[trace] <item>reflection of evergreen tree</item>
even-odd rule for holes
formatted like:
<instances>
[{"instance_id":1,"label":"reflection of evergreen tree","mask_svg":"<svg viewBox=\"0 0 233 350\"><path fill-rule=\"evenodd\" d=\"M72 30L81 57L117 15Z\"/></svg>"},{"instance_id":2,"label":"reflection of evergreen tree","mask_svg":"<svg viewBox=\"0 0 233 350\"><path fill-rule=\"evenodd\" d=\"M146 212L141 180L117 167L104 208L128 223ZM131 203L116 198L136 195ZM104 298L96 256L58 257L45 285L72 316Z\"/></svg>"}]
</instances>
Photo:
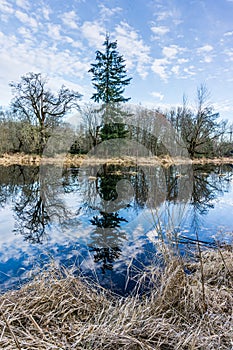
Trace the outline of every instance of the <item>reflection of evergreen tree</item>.
<instances>
[{"instance_id":1,"label":"reflection of evergreen tree","mask_svg":"<svg viewBox=\"0 0 233 350\"><path fill-rule=\"evenodd\" d=\"M119 210L125 208L135 205L135 208L142 207L144 206L147 199L148 191L148 186L143 171L139 171L138 167L134 166L109 165L105 164L97 171L96 186L96 193L101 199L100 204L98 201L99 215L94 216L90 221L92 225L96 226L95 230L91 233L92 242L90 246L90 251L95 252L94 257L94 262L102 262L102 268L103 273L108 269L113 269L113 263L120 255L121 251L122 241L126 239L126 235L120 228L122 223L128 221L124 218L119 216ZM110 204L114 202L114 206L112 208ZM131 195L133 196L134 193L134 200L131 199ZM126 180L126 182L122 182L122 180ZM120 184L120 188L116 187ZM93 204L93 208L97 208Z\"/></svg>"},{"instance_id":2,"label":"reflection of evergreen tree","mask_svg":"<svg viewBox=\"0 0 233 350\"><path fill-rule=\"evenodd\" d=\"M107 201L111 200L115 200L117 197L116 187L117 183L121 178L122 180L122 176L121 172L120 174L117 173L117 169L115 165L111 165L107 166L105 163L102 168L103 171L97 173L97 190L101 198Z\"/></svg>"},{"instance_id":3,"label":"reflection of evergreen tree","mask_svg":"<svg viewBox=\"0 0 233 350\"><path fill-rule=\"evenodd\" d=\"M104 274L106 270L113 270L113 262L120 256L121 250L120 246L122 243L122 241L126 239L125 233L119 230L121 222L127 222L127 220L122 217L120 217L118 213L112 213L100 212L100 216L95 216L90 221L92 225L96 226L96 229L91 233L92 243L90 246L90 251L95 252L94 257L94 262L102 262L101 270Z\"/></svg>"},{"instance_id":4,"label":"reflection of evergreen tree","mask_svg":"<svg viewBox=\"0 0 233 350\"><path fill-rule=\"evenodd\" d=\"M101 267L102 273L105 273L106 270L113 270L113 264L116 259L120 256L121 250L119 247L110 247L96 248L92 247L91 246L90 251L95 252L94 257L94 262L99 263L97 262L102 262L102 266Z\"/></svg>"},{"instance_id":5,"label":"reflection of evergreen tree","mask_svg":"<svg viewBox=\"0 0 233 350\"><path fill-rule=\"evenodd\" d=\"M97 227L91 235L92 238L91 251L95 252L94 257L94 262L102 262L102 267L101 267L103 274L107 269L110 270L113 268L113 262L120 256L122 240L126 239L125 233L120 230L120 226L122 222L127 222L127 220L122 217L120 217L118 212L108 212L108 202L119 200L118 201L119 210L125 204L118 198L117 185L122 179L129 180L132 178L127 168L116 165L110 165L104 164L101 170L98 171L96 184L97 192L100 197L103 201L103 207L99 215L94 216L90 221L92 225Z\"/></svg>"},{"instance_id":6,"label":"reflection of evergreen tree","mask_svg":"<svg viewBox=\"0 0 233 350\"><path fill-rule=\"evenodd\" d=\"M115 165L111 164L111 165L104 164L101 170L97 171L97 191L101 198L107 201L113 201L117 199L118 195L116 190L117 184L120 180L128 180L132 186L134 191L134 200L137 206L144 207L148 194L148 185L147 180L143 171L136 166L127 166Z\"/></svg>"},{"instance_id":7,"label":"reflection of evergreen tree","mask_svg":"<svg viewBox=\"0 0 233 350\"><path fill-rule=\"evenodd\" d=\"M99 213L103 216L102 217L94 216L92 220L89 221L93 224L91 225L95 225L99 228L111 228L120 227L120 222L127 222L127 220L122 217L121 216L120 218L118 213L109 213L101 212Z\"/></svg>"}]
</instances>

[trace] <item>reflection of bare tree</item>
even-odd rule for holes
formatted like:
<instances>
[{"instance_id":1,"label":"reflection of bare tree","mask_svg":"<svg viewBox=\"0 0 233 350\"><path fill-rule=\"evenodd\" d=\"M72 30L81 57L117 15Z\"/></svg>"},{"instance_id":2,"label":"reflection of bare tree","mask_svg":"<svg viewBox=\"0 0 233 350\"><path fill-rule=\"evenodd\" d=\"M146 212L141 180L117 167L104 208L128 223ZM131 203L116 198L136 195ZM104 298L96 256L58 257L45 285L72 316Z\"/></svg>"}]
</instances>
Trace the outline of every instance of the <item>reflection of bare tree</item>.
<instances>
[{"instance_id":1,"label":"reflection of bare tree","mask_svg":"<svg viewBox=\"0 0 233 350\"><path fill-rule=\"evenodd\" d=\"M215 204L215 200L229 190L230 183L233 176L232 168L228 165L200 165L193 165L192 172L185 174L185 167L177 165L164 169L167 189L166 200L155 215L154 231L155 233L154 240L165 241L174 244L177 248L179 243L196 245L197 243L207 245L214 243L199 240L200 231L203 230L203 215L207 213ZM184 225L190 229L187 234L183 234ZM195 237L191 237L194 233ZM189 191L186 190L189 186Z\"/></svg>"},{"instance_id":2,"label":"reflection of bare tree","mask_svg":"<svg viewBox=\"0 0 233 350\"><path fill-rule=\"evenodd\" d=\"M44 177L39 177L39 168L31 166L22 166L0 167L0 205L4 206L12 198L16 221L15 231L20 233L31 242L42 242L46 237L51 220L57 220L61 226L65 224L68 229L73 225L77 226L78 208L76 214L76 218L71 217L60 194L60 187L65 194L78 190L82 196L82 209L92 217L90 221L95 228L91 236L92 241L91 245L96 253L95 260L107 264L110 260L110 265L118 257L122 248L122 243L126 238L122 225L127 218L123 218L119 211L121 209L132 210L136 216L138 210L143 209L146 204L150 189L147 173L135 166L106 165L90 166L87 174L84 169L72 169L68 172L63 172L63 178L57 173L54 166L51 170L51 165L44 165ZM193 177L186 176L183 166L174 166L163 170L165 174L165 197L167 194L166 214L158 218L167 224L168 220L178 217L177 211L173 209L180 205L182 211L185 203L189 204L190 215L195 212L195 224L214 204L214 199L228 191L233 174L231 166L195 165L193 169ZM120 200L118 184L122 184L121 180L126 180L121 187L123 194L129 190L130 196L130 202L126 203L125 199ZM163 183L160 184L159 172L155 167L151 175L155 174L157 187L163 189ZM185 196L187 184L192 187L190 202ZM117 202L116 211L110 211L108 205L112 202ZM80 170L84 171L80 177ZM133 196L130 194L133 189ZM180 216L184 215L184 210Z\"/></svg>"},{"instance_id":3,"label":"reflection of bare tree","mask_svg":"<svg viewBox=\"0 0 233 350\"><path fill-rule=\"evenodd\" d=\"M29 172L29 167L19 167L18 170L21 174L22 181L22 185L21 190L18 195L15 202L14 210L16 217L15 232L22 234L24 237L24 239L32 243L42 243L46 236L45 230L47 225L49 221L49 217L46 210L41 192L40 184L39 179L39 167L31 167Z\"/></svg>"},{"instance_id":4,"label":"reflection of bare tree","mask_svg":"<svg viewBox=\"0 0 233 350\"><path fill-rule=\"evenodd\" d=\"M32 243L41 243L46 239L48 226L54 218L59 219L61 223L66 217L67 213L63 201L59 196L58 185L56 182L49 182L50 179L47 177L46 181L42 178L40 178L40 171L39 167L20 167L19 169L21 173L22 185L15 201L14 210L16 218L15 232L22 234L26 240Z\"/></svg>"},{"instance_id":5,"label":"reflection of bare tree","mask_svg":"<svg viewBox=\"0 0 233 350\"><path fill-rule=\"evenodd\" d=\"M213 200L218 196L229 190L229 182L233 175L230 167L226 165L219 166L207 164L208 165L193 165L192 174L188 174L184 175L184 171L182 172L183 166L172 166L166 169L165 170L165 174L167 190L167 201L172 202L178 202L182 199L185 199L191 203L201 214L205 214L208 210L208 208L213 208ZM184 186L189 187L190 191L185 192L190 195L190 198L181 196L180 192L183 191L185 195Z\"/></svg>"},{"instance_id":6,"label":"reflection of bare tree","mask_svg":"<svg viewBox=\"0 0 233 350\"><path fill-rule=\"evenodd\" d=\"M233 176L232 170L231 166L227 165L220 165L218 166L209 164L205 165L199 165L193 165L193 183L192 194L189 203L190 228L195 237L193 238L188 235L180 235L176 236L176 232L177 228L174 229L174 237L179 243L196 245L197 243L200 249L200 245L206 245L204 246L214 245L214 242L203 241L199 239L200 232L202 228L203 222L203 215L207 214L210 209L214 208L214 200L220 196L229 191L230 182ZM175 179L170 180L174 182Z\"/></svg>"},{"instance_id":7,"label":"reflection of bare tree","mask_svg":"<svg viewBox=\"0 0 233 350\"><path fill-rule=\"evenodd\" d=\"M40 187L38 182L26 187L22 193L19 201L15 205L15 211L17 218L15 231L23 235L25 239L31 243L42 243L46 236L46 227L50 221L50 217L48 215L42 198L40 192Z\"/></svg>"},{"instance_id":8,"label":"reflection of bare tree","mask_svg":"<svg viewBox=\"0 0 233 350\"><path fill-rule=\"evenodd\" d=\"M217 196L223 195L223 193L229 190L229 181L231 177L232 179L233 173L229 174L228 166L220 165L222 166L204 165L206 166L196 165L195 164L193 174L194 174L193 185L193 189L191 203L200 214L202 215L207 213L209 209L214 207L213 200L217 198ZM228 177L222 176L223 173L227 174L228 171Z\"/></svg>"},{"instance_id":9,"label":"reflection of bare tree","mask_svg":"<svg viewBox=\"0 0 233 350\"><path fill-rule=\"evenodd\" d=\"M25 183L29 183L31 180L32 174L35 168L35 167L25 167L18 165L13 165L11 166L0 166L0 206L4 207L7 202L8 201L9 201L11 197L15 197L20 193L21 189Z\"/></svg>"}]
</instances>

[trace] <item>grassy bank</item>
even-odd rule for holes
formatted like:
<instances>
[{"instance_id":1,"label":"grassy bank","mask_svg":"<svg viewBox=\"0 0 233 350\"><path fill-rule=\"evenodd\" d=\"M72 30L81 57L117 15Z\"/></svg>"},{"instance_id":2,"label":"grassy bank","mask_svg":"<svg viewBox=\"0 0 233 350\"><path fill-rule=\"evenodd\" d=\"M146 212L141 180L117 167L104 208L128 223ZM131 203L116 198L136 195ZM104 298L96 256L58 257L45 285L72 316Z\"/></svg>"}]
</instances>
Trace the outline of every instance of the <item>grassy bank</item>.
<instances>
[{"instance_id":1,"label":"grassy bank","mask_svg":"<svg viewBox=\"0 0 233 350\"><path fill-rule=\"evenodd\" d=\"M115 164L128 165L135 164L135 157L126 157L128 156L117 158L105 158L101 159L84 155L66 155L57 156L54 158L42 157L38 155L29 155L21 153L15 154L2 154L0 157L0 165L6 166L15 165L32 165L39 166L43 161L43 164L54 164L61 165L61 163L64 167L75 166L79 166L86 163L87 164L100 164L108 162L110 164ZM188 158L171 158L170 156L166 156L160 157L153 156L151 157L141 157L137 158L137 163L140 165L153 165L157 164L167 166L178 164L217 164L233 164L233 158L226 157L218 158L197 158L192 160Z\"/></svg>"},{"instance_id":2,"label":"grassy bank","mask_svg":"<svg viewBox=\"0 0 233 350\"><path fill-rule=\"evenodd\" d=\"M81 279L75 277L71 272L57 269L53 267L37 276L34 280L17 291L10 291L0 297L0 349L83 349L106 349L110 350L125 349L159 349L163 350L182 349L227 349L232 349L233 323L233 249L229 246L219 250L209 250L203 253L201 261L193 263L178 259L168 253L166 259L167 263L165 269L154 267L143 273L139 283L143 283L145 276L150 279L151 287L150 293L141 297L136 295L126 298L118 297ZM186 275L184 267L188 268L192 273Z\"/></svg>"}]
</instances>

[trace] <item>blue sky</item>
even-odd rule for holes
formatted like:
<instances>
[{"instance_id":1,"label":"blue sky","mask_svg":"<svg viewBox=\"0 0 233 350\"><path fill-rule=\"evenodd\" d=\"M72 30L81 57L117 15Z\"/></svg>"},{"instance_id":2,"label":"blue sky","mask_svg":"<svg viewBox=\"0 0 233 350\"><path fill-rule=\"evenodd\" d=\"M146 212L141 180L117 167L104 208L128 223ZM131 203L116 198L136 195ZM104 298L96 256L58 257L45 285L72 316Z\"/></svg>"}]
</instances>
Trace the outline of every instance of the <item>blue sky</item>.
<instances>
[{"instance_id":1,"label":"blue sky","mask_svg":"<svg viewBox=\"0 0 233 350\"><path fill-rule=\"evenodd\" d=\"M126 88L125 97L131 97L131 103L166 109L181 104L184 92L188 97L190 104L194 105L197 86L205 82L211 93L210 100L223 119L233 120L233 0L101 0L45 0L0 0L0 86L1 92L0 105L8 105L12 97L8 82L18 81L22 75L30 71L45 73L48 77L51 88L57 90L63 84L83 94L83 101L89 101L92 94L91 76L88 70L95 59L95 50L103 48L105 33L109 32L112 40L117 40L119 52L126 58L128 76L133 78L129 87Z\"/></svg>"}]
</instances>

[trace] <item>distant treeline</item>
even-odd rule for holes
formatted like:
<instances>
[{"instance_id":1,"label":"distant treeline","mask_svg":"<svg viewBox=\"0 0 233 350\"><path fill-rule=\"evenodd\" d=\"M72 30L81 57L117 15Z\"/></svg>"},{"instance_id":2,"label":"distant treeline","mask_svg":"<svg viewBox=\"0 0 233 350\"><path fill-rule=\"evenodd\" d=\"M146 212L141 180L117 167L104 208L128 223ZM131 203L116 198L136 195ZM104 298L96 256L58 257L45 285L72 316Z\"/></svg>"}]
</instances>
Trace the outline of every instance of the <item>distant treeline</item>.
<instances>
[{"instance_id":1,"label":"distant treeline","mask_svg":"<svg viewBox=\"0 0 233 350\"><path fill-rule=\"evenodd\" d=\"M117 139L126 140L119 142L119 147L115 147L115 151L112 143L111 155L120 155L124 152L130 156L139 150L143 156L150 154L160 156L160 155L200 157L214 157L231 156L233 152L232 132L233 127L225 121L219 121L219 114L214 112L213 108L209 102L207 88L202 84L197 90L197 103L196 108L190 108L184 97L182 106L165 111L158 109L149 109L140 105L136 106L127 105L126 101L97 103L96 101L82 106L80 104L81 95L77 92L68 89L62 86L56 95L46 86L47 80L41 74L29 73L22 77L20 83L10 83L14 96L8 109L0 111L0 154L22 152L29 154L42 154L48 140L59 132L60 134L53 146L56 152L68 152L76 154L85 154L105 141ZM77 118L75 130L71 128L64 118L70 112ZM72 137L72 143L67 143L67 139Z\"/></svg>"},{"instance_id":2,"label":"distant treeline","mask_svg":"<svg viewBox=\"0 0 233 350\"><path fill-rule=\"evenodd\" d=\"M137 106L133 111L125 106L120 111L121 118L125 123L111 123L111 118L108 124L111 132L108 138L103 139L103 135L101 131L102 120L104 112L99 110L96 105L91 104L83 107L79 112L80 121L77 127L72 132L73 143L69 150L62 147L62 140L60 141L61 145L57 148L62 152L69 152L73 154L85 154L104 141L117 138L138 142L136 145L142 145L154 155L160 156L168 154L173 155L171 149L175 143L187 150L190 157L214 157L229 156L233 155L232 127L225 122L216 122L217 115L213 114L200 112L196 114L185 106L162 113L158 110L150 110L141 106ZM41 131L40 126L24 118L10 110L0 113L0 154L22 152L28 154L40 154L44 151L41 147ZM55 131L69 128L69 125L61 120L57 123L52 123L46 127L43 137L43 147ZM128 142L125 151L127 155L129 144ZM173 128L168 128L169 123Z\"/></svg>"}]
</instances>

